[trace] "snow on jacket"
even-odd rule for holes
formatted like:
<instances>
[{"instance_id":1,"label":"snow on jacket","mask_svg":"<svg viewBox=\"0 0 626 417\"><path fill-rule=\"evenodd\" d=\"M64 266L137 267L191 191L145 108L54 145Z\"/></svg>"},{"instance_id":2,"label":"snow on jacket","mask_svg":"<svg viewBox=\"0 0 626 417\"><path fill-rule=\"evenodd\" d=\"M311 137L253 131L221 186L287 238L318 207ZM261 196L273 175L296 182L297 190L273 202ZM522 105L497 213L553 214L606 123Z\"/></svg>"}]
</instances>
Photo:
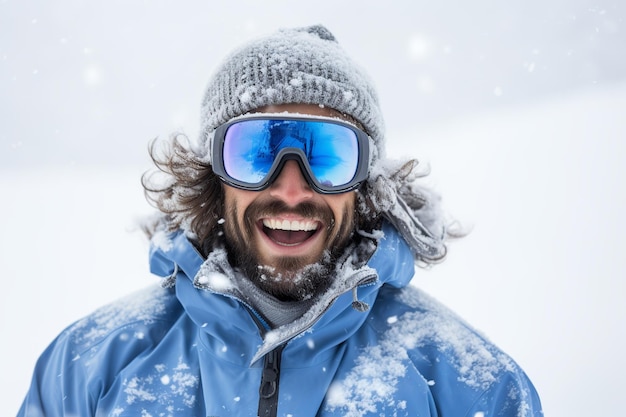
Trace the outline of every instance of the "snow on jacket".
<instances>
[{"instance_id":1,"label":"snow on jacket","mask_svg":"<svg viewBox=\"0 0 626 417\"><path fill-rule=\"evenodd\" d=\"M203 259L181 232L164 246L152 248L151 269L174 282L169 288L152 287L102 308L66 329L44 352L37 363L32 383L18 415L32 417L78 416L82 417L237 416L273 415L286 416L420 416L462 417L505 416L542 416L540 401L530 381L516 363L448 310L409 283L414 271L413 255L394 228L385 223L384 236L366 267L348 271L339 295L323 302L297 323L269 331L261 317L237 297L219 252ZM353 308L352 286L358 287L356 297L370 306L364 313Z\"/></svg>"}]
</instances>

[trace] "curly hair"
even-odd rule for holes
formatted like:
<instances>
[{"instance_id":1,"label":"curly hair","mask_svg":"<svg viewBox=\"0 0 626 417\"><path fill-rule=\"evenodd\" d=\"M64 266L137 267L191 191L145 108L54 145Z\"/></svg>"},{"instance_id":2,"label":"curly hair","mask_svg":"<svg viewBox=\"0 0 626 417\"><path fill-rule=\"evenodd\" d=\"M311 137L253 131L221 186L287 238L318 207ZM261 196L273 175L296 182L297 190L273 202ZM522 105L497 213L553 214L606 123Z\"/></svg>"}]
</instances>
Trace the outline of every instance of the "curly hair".
<instances>
[{"instance_id":1,"label":"curly hair","mask_svg":"<svg viewBox=\"0 0 626 417\"><path fill-rule=\"evenodd\" d=\"M141 180L147 200L161 212L161 216L142 225L144 230L150 238L159 228L164 228L168 231L183 229L200 245L199 249L205 254L209 252L219 234L217 225L223 214L223 193L220 179L213 171L211 165L191 150L187 136L176 132L166 141L153 140L149 146L149 154L157 169L144 173Z\"/></svg>"}]
</instances>

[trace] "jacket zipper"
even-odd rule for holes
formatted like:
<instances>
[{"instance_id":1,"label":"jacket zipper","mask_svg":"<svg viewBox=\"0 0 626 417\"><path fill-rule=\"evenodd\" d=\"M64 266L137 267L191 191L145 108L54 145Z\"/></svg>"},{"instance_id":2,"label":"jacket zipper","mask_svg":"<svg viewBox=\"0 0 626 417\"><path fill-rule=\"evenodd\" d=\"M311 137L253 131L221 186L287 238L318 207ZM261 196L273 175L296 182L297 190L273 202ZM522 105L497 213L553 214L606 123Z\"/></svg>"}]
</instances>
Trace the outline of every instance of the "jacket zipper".
<instances>
[{"instance_id":1,"label":"jacket zipper","mask_svg":"<svg viewBox=\"0 0 626 417\"><path fill-rule=\"evenodd\" d=\"M264 363L259 391L259 406L257 415L260 417L276 417L277 415L280 373L280 367L282 352L285 345L281 345L276 348L265 355L264 359Z\"/></svg>"},{"instance_id":2,"label":"jacket zipper","mask_svg":"<svg viewBox=\"0 0 626 417\"><path fill-rule=\"evenodd\" d=\"M287 342L284 342L265 354L260 386L259 389L259 405L257 415L259 417L276 417L277 413L279 394L280 369L282 354ZM255 311L255 310L246 304L251 314L251 316L257 325L263 338L269 327L261 317ZM368 285L377 279L374 277L360 280L354 288L363 285ZM357 309L355 305L355 301L353 301L353 307L360 311L365 311L370 307L364 303L364 309ZM332 303L323 310L320 316L326 312ZM356 301L356 293L353 293L355 298Z\"/></svg>"}]
</instances>

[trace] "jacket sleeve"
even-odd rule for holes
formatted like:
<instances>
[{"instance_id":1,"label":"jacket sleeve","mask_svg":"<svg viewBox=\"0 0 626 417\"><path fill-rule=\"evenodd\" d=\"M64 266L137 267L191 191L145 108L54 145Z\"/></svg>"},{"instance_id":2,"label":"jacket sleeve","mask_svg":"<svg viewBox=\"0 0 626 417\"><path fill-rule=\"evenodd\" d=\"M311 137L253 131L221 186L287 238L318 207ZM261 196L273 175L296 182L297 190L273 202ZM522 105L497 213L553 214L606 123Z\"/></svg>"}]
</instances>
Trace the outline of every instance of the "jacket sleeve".
<instances>
[{"instance_id":1,"label":"jacket sleeve","mask_svg":"<svg viewBox=\"0 0 626 417\"><path fill-rule=\"evenodd\" d=\"M90 392L90 385L87 380L84 367L79 360L80 354L73 350L69 332L65 331L52 342L39 358L36 364L31 384L17 416L22 417L67 416L82 416L87 417L92 416L93 396Z\"/></svg>"}]
</instances>

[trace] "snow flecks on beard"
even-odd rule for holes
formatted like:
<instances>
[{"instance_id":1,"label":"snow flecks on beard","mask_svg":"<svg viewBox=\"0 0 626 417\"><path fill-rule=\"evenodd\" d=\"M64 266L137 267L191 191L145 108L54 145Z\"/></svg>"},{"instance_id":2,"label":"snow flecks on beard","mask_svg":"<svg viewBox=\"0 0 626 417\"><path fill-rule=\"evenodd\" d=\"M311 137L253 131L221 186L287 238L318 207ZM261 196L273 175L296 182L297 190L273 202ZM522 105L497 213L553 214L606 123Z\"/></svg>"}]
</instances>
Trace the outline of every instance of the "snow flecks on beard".
<instances>
[{"instance_id":1,"label":"snow flecks on beard","mask_svg":"<svg viewBox=\"0 0 626 417\"><path fill-rule=\"evenodd\" d=\"M416 309L397 316L391 316L387 321L389 328L382 336L378 345L364 348L356 360L353 368L344 379L334 382L327 395L327 405L331 411L340 410L347 416L355 417L378 412L387 407L400 408L400 403L406 399L394 397L400 380L405 376L409 362L407 351L428 345L435 345L438 352L442 352L457 372L458 381L462 382L474 389L486 389L494 383L502 372L513 369L514 365L509 357L499 352L465 325L456 315L425 294L415 288L409 287L400 293L399 300ZM433 386L437 381L428 381L428 385Z\"/></svg>"},{"instance_id":2,"label":"snow flecks on beard","mask_svg":"<svg viewBox=\"0 0 626 417\"><path fill-rule=\"evenodd\" d=\"M271 199L261 199L251 202L239 216L236 200L226 198L225 206L224 239L231 263L234 268L241 271L262 290L281 300L297 300L314 298L316 290L324 290L328 285L326 271L305 270L308 266L317 264L327 266L325 250L331 250L332 256L339 257L349 242L354 230L355 219L350 205L345 206L340 219L336 219L332 210L328 205L309 201L300 203L295 207L290 207L281 200ZM297 256L283 256L273 255L263 250L263 242L255 237L257 233L261 233L278 244L291 245L305 240L315 235L324 242L320 248L316 243L308 253ZM277 223L271 223L286 214L290 214L305 220L297 222L296 229L305 229L294 233L293 228L293 221L279 227ZM323 225L326 230L320 230Z\"/></svg>"},{"instance_id":3,"label":"snow flecks on beard","mask_svg":"<svg viewBox=\"0 0 626 417\"><path fill-rule=\"evenodd\" d=\"M248 277L253 280L257 280L261 283L275 283L279 284L277 290L280 290L280 283L297 288L300 284L304 284L309 280L320 275L326 274L332 261L329 252L326 250L320 254L319 259L305 260L301 257L289 257L277 258L274 265L269 265L262 263L258 263L252 260L246 264L242 262L239 265L243 270L248 272ZM264 288L270 293L272 293L272 288Z\"/></svg>"},{"instance_id":4,"label":"snow flecks on beard","mask_svg":"<svg viewBox=\"0 0 626 417\"><path fill-rule=\"evenodd\" d=\"M315 297L326 290L330 284L329 278L333 261L329 251L324 251L321 258L318 262L311 264L286 272L281 272L275 267L267 265L257 265L257 275L251 277L258 287L277 297L287 295L294 300L302 301L311 299ZM282 267L288 270L288 265L283 264Z\"/></svg>"},{"instance_id":5,"label":"snow flecks on beard","mask_svg":"<svg viewBox=\"0 0 626 417\"><path fill-rule=\"evenodd\" d=\"M122 412L127 405L146 403L146 407L159 413L153 415L172 417L185 408L193 408L196 404L196 393L199 386L199 377L191 371L189 366L179 358L177 365L171 368L164 364L155 365L153 371L145 375L132 377L123 382L123 391L126 395L124 404L118 404L115 409Z\"/></svg>"},{"instance_id":6,"label":"snow flecks on beard","mask_svg":"<svg viewBox=\"0 0 626 417\"><path fill-rule=\"evenodd\" d=\"M112 331L124 324L135 321L141 321L148 323L155 319L156 317L165 313L166 307L165 301L168 296L168 291L159 287L155 287L151 290L141 290L127 296L109 305L102 307L86 318L79 321L68 330L72 333L72 339L75 344L93 343L106 336ZM127 335L127 337L143 338L143 334L139 332L132 335ZM124 337L123 333L120 337Z\"/></svg>"}]
</instances>

